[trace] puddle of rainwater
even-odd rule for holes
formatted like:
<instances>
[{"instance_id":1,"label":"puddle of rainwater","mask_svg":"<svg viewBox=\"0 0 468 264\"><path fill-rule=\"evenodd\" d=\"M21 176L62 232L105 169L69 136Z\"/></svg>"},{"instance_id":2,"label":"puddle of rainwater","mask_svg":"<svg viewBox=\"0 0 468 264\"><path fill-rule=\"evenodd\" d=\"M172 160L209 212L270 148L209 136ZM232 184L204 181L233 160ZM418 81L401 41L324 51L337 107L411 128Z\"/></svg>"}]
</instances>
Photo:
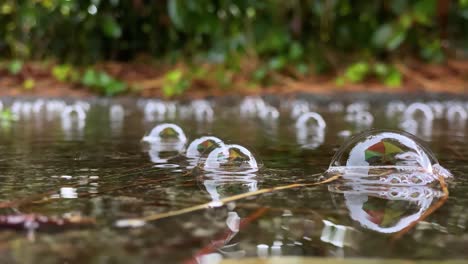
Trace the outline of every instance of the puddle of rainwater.
<instances>
[{"instance_id":1,"label":"puddle of rainwater","mask_svg":"<svg viewBox=\"0 0 468 264\"><path fill-rule=\"evenodd\" d=\"M274 98L219 99L214 101L172 102L156 100L116 100L96 99L88 101L3 99L3 108L11 110L12 118L0 120L0 146L1 154L0 216L22 215L30 218L0 220L2 248L1 262L32 262L37 258L53 264L67 261L124 263L137 262L183 263L217 263L222 259L237 258L283 256L401 259L463 259L468 257L465 247L468 242L467 221L468 182L463 178L467 172L467 101L448 98L442 101L420 98L413 101L389 100L385 98L369 100L365 97L352 101L319 99L281 100ZM315 182L330 164L336 167L331 172L345 175L339 181L324 185L276 191L223 204L220 200L231 196L294 183ZM413 145L412 141L362 138L351 145L350 137L370 128L399 129L418 135L424 142ZM210 202L212 208L149 222L135 220L150 215L177 210ZM444 197L436 178L431 178L434 172L445 175L450 171L454 176L448 179L450 197L441 206L426 216ZM164 123L176 124L178 127L165 127L152 133L153 128ZM73 225L83 219L92 221L85 225ZM55 222L64 219L71 221L61 226ZM21 222L15 231L12 227L13 220ZM352 148L362 150L358 156L353 156ZM347 164L356 167L339 171ZM341 145L344 149L335 157Z\"/></svg>"}]
</instances>

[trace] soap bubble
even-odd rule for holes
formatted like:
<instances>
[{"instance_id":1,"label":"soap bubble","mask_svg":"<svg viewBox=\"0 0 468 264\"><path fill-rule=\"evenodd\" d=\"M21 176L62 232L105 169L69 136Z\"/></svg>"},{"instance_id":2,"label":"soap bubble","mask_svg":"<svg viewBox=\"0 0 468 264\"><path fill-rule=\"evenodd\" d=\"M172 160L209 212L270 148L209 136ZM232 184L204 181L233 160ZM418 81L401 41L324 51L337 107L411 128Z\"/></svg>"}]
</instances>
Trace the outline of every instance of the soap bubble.
<instances>
[{"instance_id":1,"label":"soap bubble","mask_svg":"<svg viewBox=\"0 0 468 264\"><path fill-rule=\"evenodd\" d=\"M386 107L386 113L387 117L395 117L395 116L404 112L406 108L406 104L401 101L391 101Z\"/></svg>"},{"instance_id":2,"label":"soap bubble","mask_svg":"<svg viewBox=\"0 0 468 264\"><path fill-rule=\"evenodd\" d=\"M418 120L418 113L422 114L421 118L425 120L432 121L434 118L434 114L431 108L431 107L426 104L422 103L414 103L410 105L409 105L407 109L404 112L404 119L411 119Z\"/></svg>"},{"instance_id":3,"label":"soap bubble","mask_svg":"<svg viewBox=\"0 0 468 264\"><path fill-rule=\"evenodd\" d=\"M368 127L372 125L374 119L372 113L368 112L369 106L369 104L365 102L358 102L348 105L348 106L346 110L347 114L346 113L345 119L346 121L354 123L359 126L361 126Z\"/></svg>"},{"instance_id":4,"label":"soap bubble","mask_svg":"<svg viewBox=\"0 0 468 264\"><path fill-rule=\"evenodd\" d=\"M222 146L213 150L208 156L205 163L204 168L207 171L215 173L224 174L231 174L235 175L244 174L249 174L258 171L258 166L257 162L251 152L244 147L237 145L234 144Z\"/></svg>"},{"instance_id":5,"label":"soap bubble","mask_svg":"<svg viewBox=\"0 0 468 264\"><path fill-rule=\"evenodd\" d=\"M63 110L61 114L61 126L67 140L80 139L82 138L84 132L86 116L86 111L82 105L74 104L75 105L66 106Z\"/></svg>"},{"instance_id":6,"label":"soap bubble","mask_svg":"<svg viewBox=\"0 0 468 264\"><path fill-rule=\"evenodd\" d=\"M267 105L259 111L258 115L260 118L261 119L265 121L274 121L278 119L280 115L278 110L274 107L270 105Z\"/></svg>"},{"instance_id":7,"label":"soap bubble","mask_svg":"<svg viewBox=\"0 0 468 264\"><path fill-rule=\"evenodd\" d=\"M198 122L212 122L214 119L214 111L209 101L203 100L194 100L196 101L192 101L191 106L192 112L193 112L195 116L195 120Z\"/></svg>"},{"instance_id":8,"label":"soap bubble","mask_svg":"<svg viewBox=\"0 0 468 264\"><path fill-rule=\"evenodd\" d=\"M148 136L144 136L142 140L148 142L152 144L184 144L186 143L187 139L182 129L178 126L174 124L165 123L156 126L152 130Z\"/></svg>"},{"instance_id":9,"label":"soap bubble","mask_svg":"<svg viewBox=\"0 0 468 264\"><path fill-rule=\"evenodd\" d=\"M156 126L152 130L148 136L143 137L142 141L149 143L150 147L148 152L153 163L165 163L171 158L178 156L184 149L187 139L183 131L178 125L165 123Z\"/></svg>"},{"instance_id":10,"label":"soap bubble","mask_svg":"<svg viewBox=\"0 0 468 264\"><path fill-rule=\"evenodd\" d=\"M122 105L118 104L117 104L110 106L109 112L110 118L112 122L120 122L124 119L125 115L125 110Z\"/></svg>"},{"instance_id":11,"label":"soap bubble","mask_svg":"<svg viewBox=\"0 0 468 264\"><path fill-rule=\"evenodd\" d=\"M296 135L298 143L304 147L304 148L315 149L321 145L324 141L325 137L325 132L326 124L324 120L320 114L313 112L308 112L310 113L305 113L300 116L299 117L296 122Z\"/></svg>"},{"instance_id":12,"label":"soap bubble","mask_svg":"<svg viewBox=\"0 0 468 264\"><path fill-rule=\"evenodd\" d=\"M204 136L199 138L192 141L188 147L187 150L186 156L189 158L197 159L203 157L207 158L209 154L216 148L224 146L224 144L222 140L216 137L212 136Z\"/></svg>"},{"instance_id":13,"label":"soap bubble","mask_svg":"<svg viewBox=\"0 0 468 264\"><path fill-rule=\"evenodd\" d=\"M454 105L448 107L446 116L449 122L454 123L456 122L461 123L465 123L468 118L468 114L467 112L462 105L458 104L454 104Z\"/></svg>"},{"instance_id":14,"label":"soap bubble","mask_svg":"<svg viewBox=\"0 0 468 264\"><path fill-rule=\"evenodd\" d=\"M432 152L419 143L417 138L408 133L391 131L377 130L370 130L359 135L353 138L339 150L333 159L329 168L326 174L327 178L337 175L341 175L344 180L362 184L406 185L425 185L437 180L439 176L448 177L452 176L446 170L442 170Z\"/></svg>"},{"instance_id":15,"label":"soap bubble","mask_svg":"<svg viewBox=\"0 0 468 264\"><path fill-rule=\"evenodd\" d=\"M245 97L243 101L241 102L240 107L240 112L241 116L246 117L251 117L256 115L259 111L265 107L265 103L262 98L258 97Z\"/></svg>"},{"instance_id":16,"label":"soap bubble","mask_svg":"<svg viewBox=\"0 0 468 264\"><path fill-rule=\"evenodd\" d=\"M301 100L296 100L291 103L292 104L291 111L291 116L292 118L296 118L305 113L307 113L311 111L311 108L308 102Z\"/></svg>"},{"instance_id":17,"label":"soap bubble","mask_svg":"<svg viewBox=\"0 0 468 264\"><path fill-rule=\"evenodd\" d=\"M433 111L435 119L436 118L442 118L445 107L442 103L436 101L432 101L427 103L427 104Z\"/></svg>"},{"instance_id":18,"label":"soap bubble","mask_svg":"<svg viewBox=\"0 0 468 264\"><path fill-rule=\"evenodd\" d=\"M150 101L145 104L144 107L144 118L146 122L159 121L164 120L167 110L166 106L163 102L155 100L154 101Z\"/></svg>"}]
</instances>

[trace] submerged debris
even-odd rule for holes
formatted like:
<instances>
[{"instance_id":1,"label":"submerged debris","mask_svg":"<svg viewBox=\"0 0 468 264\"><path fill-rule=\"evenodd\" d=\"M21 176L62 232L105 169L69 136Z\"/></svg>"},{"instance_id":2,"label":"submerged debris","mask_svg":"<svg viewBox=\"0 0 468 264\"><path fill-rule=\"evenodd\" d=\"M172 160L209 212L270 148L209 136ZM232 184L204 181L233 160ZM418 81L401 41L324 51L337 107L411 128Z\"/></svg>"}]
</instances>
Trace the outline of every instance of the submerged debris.
<instances>
[{"instance_id":1,"label":"submerged debris","mask_svg":"<svg viewBox=\"0 0 468 264\"><path fill-rule=\"evenodd\" d=\"M0 215L0 228L5 229L26 230L30 231L35 230L54 230L66 228L76 228L94 225L96 219L83 217L79 215L66 215L62 217L54 217L31 213L29 214L24 214L16 213L18 214L4 215Z\"/></svg>"}]
</instances>

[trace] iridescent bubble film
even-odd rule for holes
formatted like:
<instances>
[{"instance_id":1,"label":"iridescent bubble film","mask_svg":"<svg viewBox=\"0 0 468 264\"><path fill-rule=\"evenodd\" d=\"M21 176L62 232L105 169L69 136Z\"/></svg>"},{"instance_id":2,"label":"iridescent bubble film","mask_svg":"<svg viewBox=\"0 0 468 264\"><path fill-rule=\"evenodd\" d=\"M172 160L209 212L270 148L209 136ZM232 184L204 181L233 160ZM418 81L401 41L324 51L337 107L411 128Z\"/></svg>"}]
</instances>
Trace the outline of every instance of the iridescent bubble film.
<instances>
[{"instance_id":1,"label":"iridescent bubble film","mask_svg":"<svg viewBox=\"0 0 468 264\"><path fill-rule=\"evenodd\" d=\"M439 176L448 177L451 175L445 170L439 170L434 171L433 166L440 167L432 152L422 145L417 138L407 133L381 130L370 130L354 137L348 143L341 147L333 159L329 168L326 174L328 177L335 175L342 174L344 179L361 183L399 185L425 185L437 180ZM436 173L442 171L442 175Z\"/></svg>"}]
</instances>

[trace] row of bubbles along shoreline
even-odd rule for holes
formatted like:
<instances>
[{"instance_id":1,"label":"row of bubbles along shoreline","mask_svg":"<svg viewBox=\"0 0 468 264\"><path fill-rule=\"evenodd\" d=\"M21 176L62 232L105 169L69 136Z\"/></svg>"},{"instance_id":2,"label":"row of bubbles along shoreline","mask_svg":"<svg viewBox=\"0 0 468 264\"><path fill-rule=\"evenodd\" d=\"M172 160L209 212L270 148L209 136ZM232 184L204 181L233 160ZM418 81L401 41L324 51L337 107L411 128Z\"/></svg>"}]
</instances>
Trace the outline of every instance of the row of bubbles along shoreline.
<instances>
[{"instance_id":1,"label":"row of bubbles along shoreline","mask_svg":"<svg viewBox=\"0 0 468 264\"><path fill-rule=\"evenodd\" d=\"M297 143L304 148L315 149L324 143L328 122L343 118L343 122L347 127L337 132L338 136L346 138L355 133L376 126L375 113L375 105L378 111L384 111L384 115L387 120L392 120L398 128L413 134L417 134L425 140L430 140L434 131L434 126L442 121L444 126L452 130L458 135L463 135L468 117L468 102L450 100L444 101L413 102L409 103L399 100L392 100L383 104L367 102L362 100L346 104L340 101L329 101L314 102L302 99L286 100L269 100L258 97L246 97L238 103L233 102L225 103L214 100L195 100L188 102L167 101L154 99L142 99L129 102L120 102L116 100L93 100L89 101L77 100L73 101L56 99L18 100L9 100L0 101L0 111L7 114L0 115L0 122L42 119L46 121L60 120L62 130L83 132L90 112L97 107L107 107L110 122L113 129L121 129L126 118L137 111L142 119L142 123L149 124L166 121L181 120L192 120L199 124L210 124L219 119L239 118L243 120L261 120L260 124L267 127L269 132L277 130L280 122L294 123Z\"/></svg>"}]
</instances>

